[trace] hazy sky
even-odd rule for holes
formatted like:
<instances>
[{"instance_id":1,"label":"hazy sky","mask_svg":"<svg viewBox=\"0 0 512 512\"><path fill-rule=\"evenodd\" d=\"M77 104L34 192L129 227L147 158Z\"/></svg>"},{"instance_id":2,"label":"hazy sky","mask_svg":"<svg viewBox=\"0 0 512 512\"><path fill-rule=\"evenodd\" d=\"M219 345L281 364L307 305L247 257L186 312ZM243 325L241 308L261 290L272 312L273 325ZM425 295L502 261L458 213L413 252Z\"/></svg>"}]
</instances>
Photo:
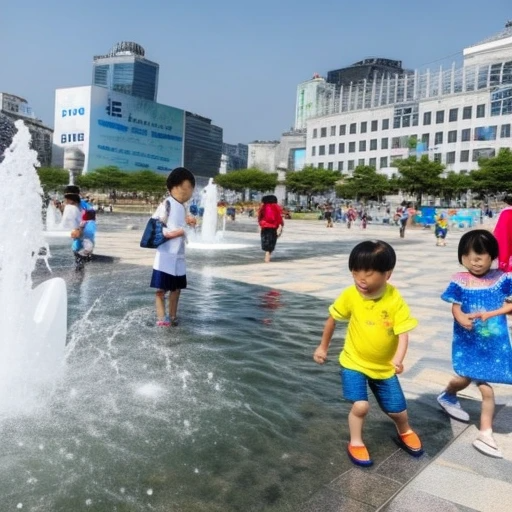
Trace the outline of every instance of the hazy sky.
<instances>
[{"instance_id":1,"label":"hazy sky","mask_svg":"<svg viewBox=\"0 0 512 512\"><path fill-rule=\"evenodd\" d=\"M53 126L54 92L56 88L91 84L93 55L106 53L118 41L135 41L145 48L147 58L160 63L159 102L188 110L210 118L224 129L224 141L234 143L277 138L294 124L296 85L316 72L326 76L327 71L348 65L365 57L378 56L401 60L406 68L435 67L461 57L462 49L503 29L507 19L512 18L511 0L495 0L489 4L467 0L430 0L424 3L405 0L310 0L122 0L89 0L80 2L57 0L3 1L0 10L0 39L2 51L0 74L0 90L25 97L43 121Z\"/></svg>"}]
</instances>

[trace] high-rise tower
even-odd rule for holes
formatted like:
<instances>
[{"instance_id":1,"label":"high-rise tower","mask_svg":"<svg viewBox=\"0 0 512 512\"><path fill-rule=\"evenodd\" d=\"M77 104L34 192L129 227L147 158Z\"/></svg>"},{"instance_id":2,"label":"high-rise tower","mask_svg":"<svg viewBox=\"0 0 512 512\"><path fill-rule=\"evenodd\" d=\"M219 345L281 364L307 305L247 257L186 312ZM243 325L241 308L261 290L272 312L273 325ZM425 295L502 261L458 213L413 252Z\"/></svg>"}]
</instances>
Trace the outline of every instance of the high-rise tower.
<instances>
[{"instance_id":1,"label":"high-rise tower","mask_svg":"<svg viewBox=\"0 0 512 512\"><path fill-rule=\"evenodd\" d=\"M94 56L93 73L93 85L102 87L133 96L143 98L152 101L157 101L159 65L145 58L145 49L135 42L118 42L107 55Z\"/></svg>"}]
</instances>

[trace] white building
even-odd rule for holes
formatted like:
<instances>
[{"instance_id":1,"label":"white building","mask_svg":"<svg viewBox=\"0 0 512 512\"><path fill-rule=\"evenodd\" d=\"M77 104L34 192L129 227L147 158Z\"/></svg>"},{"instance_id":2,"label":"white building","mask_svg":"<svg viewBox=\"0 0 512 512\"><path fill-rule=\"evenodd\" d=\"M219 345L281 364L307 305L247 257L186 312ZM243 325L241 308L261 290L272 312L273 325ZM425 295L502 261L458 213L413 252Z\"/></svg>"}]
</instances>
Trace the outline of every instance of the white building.
<instances>
[{"instance_id":1,"label":"white building","mask_svg":"<svg viewBox=\"0 0 512 512\"><path fill-rule=\"evenodd\" d=\"M418 72L404 77L389 77L371 82L366 81L340 88L327 110L323 99L317 110L324 113L307 121L306 163L317 167L339 170L349 175L357 165L369 165L388 174L396 172L393 163L412 154L420 155L426 153L429 157L446 165L447 171L467 172L478 168L478 159L485 156L494 156L501 147L512 147L511 131L512 117L512 23L508 22L504 31L480 43L464 50L464 65L435 71Z\"/></svg>"},{"instance_id":2,"label":"white building","mask_svg":"<svg viewBox=\"0 0 512 512\"><path fill-rule=\"evenodd\" d=\"M335 105L336 88L334 84L329 83L317 74L314 74L312 78L298 85L297 90L296 106L295 125L295 130L302 130L306 129L308 119L322 115L326 112L332 111Z\"/></svg>"}]
</instances>

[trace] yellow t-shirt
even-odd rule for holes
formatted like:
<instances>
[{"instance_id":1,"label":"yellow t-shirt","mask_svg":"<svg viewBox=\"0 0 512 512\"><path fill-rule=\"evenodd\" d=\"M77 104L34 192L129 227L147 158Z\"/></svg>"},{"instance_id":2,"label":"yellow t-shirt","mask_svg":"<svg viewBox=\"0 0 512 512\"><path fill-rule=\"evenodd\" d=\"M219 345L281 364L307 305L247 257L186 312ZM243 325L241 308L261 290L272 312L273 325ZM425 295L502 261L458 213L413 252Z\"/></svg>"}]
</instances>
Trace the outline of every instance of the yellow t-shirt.
<instances>
[{"instance_id":1,"label":"yellow t-shirt","mask_svg":"<svg viewBox=\"0 0 512 512\"><path fill-rule=\"evenodd\" d=\"M415 318L411 317L409 307L396 289L388 283L383 296L378 299L366 299L361 296L354 285L347 287L329 308L329 312L334 320L349 319L348 327L344 347L339 358L339 362L343 367L361 372L370 378L379 379L385 379L395 375L395 370L392 361L398 347L398 335L409 331L416 327L418 322Z\"/></svg>"}]
</instances>

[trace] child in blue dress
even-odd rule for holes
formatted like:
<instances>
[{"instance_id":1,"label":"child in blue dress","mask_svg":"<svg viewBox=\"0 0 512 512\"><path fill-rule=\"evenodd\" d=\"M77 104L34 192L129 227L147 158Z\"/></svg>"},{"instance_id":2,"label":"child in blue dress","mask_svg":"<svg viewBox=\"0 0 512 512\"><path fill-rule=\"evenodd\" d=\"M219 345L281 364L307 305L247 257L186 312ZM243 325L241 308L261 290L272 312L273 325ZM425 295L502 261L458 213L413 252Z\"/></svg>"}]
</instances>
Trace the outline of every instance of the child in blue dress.
<instances>
[{"instance_id":1,"label":"child in blue dress","mask_svg":"<svg viewBox=\"0 0 512 512\"><path fill-rule=\"evenodd\" d=\"M451 303L454 322L452 352L452 363L457 376L452 378L447 387L437 399L442 408L451 416L462 421L469 421L469 416L461 407L456 394L474 381L482 395L482 406L479 435L472 445L478 450L487 455L498 458L503 458L493 437L492 425L495 407L494 394L489 382L512 384L512 351L507 323L506 314L512 312L512 276L498 269L491 269L491 264L498 256L498 242L490 231L478 229L468 232L461 237L458 249L458 261L465 267L466 271L455 274L441 298Z\"/></svg>"}]
</instances>

